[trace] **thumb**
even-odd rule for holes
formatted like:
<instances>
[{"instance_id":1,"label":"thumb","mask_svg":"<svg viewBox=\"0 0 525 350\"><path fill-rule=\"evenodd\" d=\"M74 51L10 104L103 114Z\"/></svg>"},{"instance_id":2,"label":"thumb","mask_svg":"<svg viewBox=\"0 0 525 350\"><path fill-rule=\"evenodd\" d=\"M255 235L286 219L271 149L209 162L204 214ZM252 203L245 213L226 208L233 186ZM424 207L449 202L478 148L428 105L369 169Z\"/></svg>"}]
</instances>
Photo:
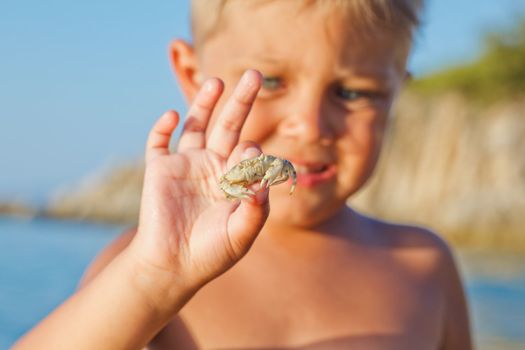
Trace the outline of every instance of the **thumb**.
<instances>
[{"instance_id":1,"label":"thumb","mask_svg":"<svg viewBox=\"0 0 525 350\"><path fill-rule=\"evenodd\" d=\"M239 205L230 216L228 222L228 232L234 251L241 257L245 255L255 240L267 219L269 214L269 210L268 189L263 189L265 190L257 192L254 198L247 200L242 200Z\"/></svg>"},{"instance_id":2,"label":"thumb","mask_svg":"<svg viewBox=\"0 0 525 350\"><path fill-rule=\"evenodd\" d=\"M247 253L267 219L269 212L268 188L260 189L257 184L251 189L256 193L252 198L240 201L240 203L230 216L228 223L228 232L234 251L240 257ZM244 159L255 157L262 153L258 144L250 141L246 141L237 145L228 159L228 168L230 168Z\"/></svg>"}]
</instances>

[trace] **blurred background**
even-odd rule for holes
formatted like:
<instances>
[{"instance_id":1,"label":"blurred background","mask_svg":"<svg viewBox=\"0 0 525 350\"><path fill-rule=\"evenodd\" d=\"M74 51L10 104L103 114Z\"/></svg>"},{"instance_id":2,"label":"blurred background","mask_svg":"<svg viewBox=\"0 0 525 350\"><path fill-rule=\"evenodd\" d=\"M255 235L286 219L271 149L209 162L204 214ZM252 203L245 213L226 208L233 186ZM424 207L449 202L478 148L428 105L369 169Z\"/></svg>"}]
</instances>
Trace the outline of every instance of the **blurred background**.
<instances>
[{"instance_id":1,"label":"blurred background","mask_svg":"<svg viewBox=\"0 0 525 350\"><path fill-rule=\"evenodd\" d=\"M142 178L142 152L148 130L156 118L170 107L185 112L185 105L168 62L167 46L173 37L189 38L188 1L159 0L152 4L119 0L80 2L61 0L2 0L0 8L0 350L7 347L73 292L84 268L97 252L136 218ZM379 168L367 186L350 203L374 215L431 226L452 243L465 279L478 349L524 349L525 341L525 0L432 0L427 3L423 26L417 37L409 68L415 77L399 100Z\"/></svg>"}]
</instances>

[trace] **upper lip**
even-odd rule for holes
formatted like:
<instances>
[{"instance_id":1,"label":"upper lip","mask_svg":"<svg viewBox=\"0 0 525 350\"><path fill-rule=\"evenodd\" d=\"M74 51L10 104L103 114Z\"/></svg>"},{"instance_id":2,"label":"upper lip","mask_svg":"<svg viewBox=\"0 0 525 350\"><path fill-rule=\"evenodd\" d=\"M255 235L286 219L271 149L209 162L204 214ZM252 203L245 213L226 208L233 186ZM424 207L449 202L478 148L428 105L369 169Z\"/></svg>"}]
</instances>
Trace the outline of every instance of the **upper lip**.
<instances>
[{"instance_id":1,"label":"upper lip","mask_svg":"<svg viewBox=\"0 0 525 350\"><path fill-rule=\"evenodd\" d=\"M316 172L325 171L330 168L333 163L329 162L315 161L308 161L302 160L302 159L298 161L295 159L289 159L290 161L295 167L296 172L299 173L312 172Z\"/></svg>"},{"instance_id":2,"label":"upper lip","mask_svg":"<svg viewBox=\"0 0 525 350\"><path fill-rule=\"evenodd\" d=\"M296 144L295 147L289 147L287 152L278 152L278 149L275 149L275 154L271 152L271 149L265 150L269 154L273 154L289 161L294 165L310 167L316 167L327 166L335 163L334 155L332 151L326 148L313 148L306 145L303 147L298 147ZM287 148L285 147L279 150L287 150Z\"/></svg>"},{"instance_id":3,"label":"upper lip","mask_svg":"<svg viewBox=\"0 0 525 350\"><path fill-rule=\"evenodd\" d=\"M315 167L319 167L328 165L334 162L329 161L321 160L307 160L299 158L295 158L291 157L289 158L285 158L287 159L293 164L300 165L298 166Z\"/></svg>"}]
</instances>

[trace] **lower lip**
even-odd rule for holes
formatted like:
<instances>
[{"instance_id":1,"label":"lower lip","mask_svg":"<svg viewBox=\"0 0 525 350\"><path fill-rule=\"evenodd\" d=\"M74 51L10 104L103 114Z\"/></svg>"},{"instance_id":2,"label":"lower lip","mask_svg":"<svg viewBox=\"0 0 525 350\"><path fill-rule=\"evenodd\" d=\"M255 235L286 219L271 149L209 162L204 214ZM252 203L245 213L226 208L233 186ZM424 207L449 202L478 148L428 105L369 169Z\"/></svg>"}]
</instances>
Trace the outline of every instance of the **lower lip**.
<instances>
[{"instance_id":1,"label":"lower lip","mask_svg":"<svg viewBox=\"0 0 525 350\"><path fill-rule=\"evenodd\" d=\"M335 177L336 173L336 169L335 165L329 165L327 169L323 172L317 173L297 174L297 185L303 187L313 187L327 182L331 180Z\"/></svg>"}]
</instances>

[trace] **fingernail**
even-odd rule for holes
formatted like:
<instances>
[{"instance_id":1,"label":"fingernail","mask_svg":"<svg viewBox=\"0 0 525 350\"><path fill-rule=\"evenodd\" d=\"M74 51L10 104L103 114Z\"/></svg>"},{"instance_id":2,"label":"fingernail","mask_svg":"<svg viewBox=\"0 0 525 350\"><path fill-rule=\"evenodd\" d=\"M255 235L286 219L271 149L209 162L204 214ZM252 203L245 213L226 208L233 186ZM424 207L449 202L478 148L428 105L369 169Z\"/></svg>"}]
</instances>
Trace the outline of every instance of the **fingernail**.
<instances>
[{"instance_id":1,"label":"fingernail","mask_svg":"<svg viewBox=\"0 0 525 350\"><path fill-rule=\"evenodd\" d=\"M252 70L248 70L243 73L243 74L240 81L241 85L247 86L248 87L252 87L256 85L253 75L258 73Z\"/></svg>"},{"instance_id":2,"label":"fingernail","mask_svg":"<svg viewBox=\"0 0 525 350\"><path fill-rule=\"evenodd\" d=\"M250 76L250 72L249 71L245 71L242 76L240 81L241 81L242 84L246 84L251 80Z\"/></svg>"},{"instance_id":3,"label":"fingernail","mask_svg":"<svg viewBox=\"0 0 525 350\"><path fill-rule=\"evenodd\" d=\"M258 149L254 147L250 147L245 150L244 149L243 155L244 159L247 159L256 157L260 155L261 153L262 152Z\"/></svg>"},{"instance_id":4,"label":"fingernail","mask_svg":"<svg viewBox=\"0 0 525 350\"><path fill-rule=\"evenodd\" d=\"M214 90L214 86L215 84L213 80L207 80L204 85L204 89L206 92L210 92Z\"/></svg>"}]
</instances>

